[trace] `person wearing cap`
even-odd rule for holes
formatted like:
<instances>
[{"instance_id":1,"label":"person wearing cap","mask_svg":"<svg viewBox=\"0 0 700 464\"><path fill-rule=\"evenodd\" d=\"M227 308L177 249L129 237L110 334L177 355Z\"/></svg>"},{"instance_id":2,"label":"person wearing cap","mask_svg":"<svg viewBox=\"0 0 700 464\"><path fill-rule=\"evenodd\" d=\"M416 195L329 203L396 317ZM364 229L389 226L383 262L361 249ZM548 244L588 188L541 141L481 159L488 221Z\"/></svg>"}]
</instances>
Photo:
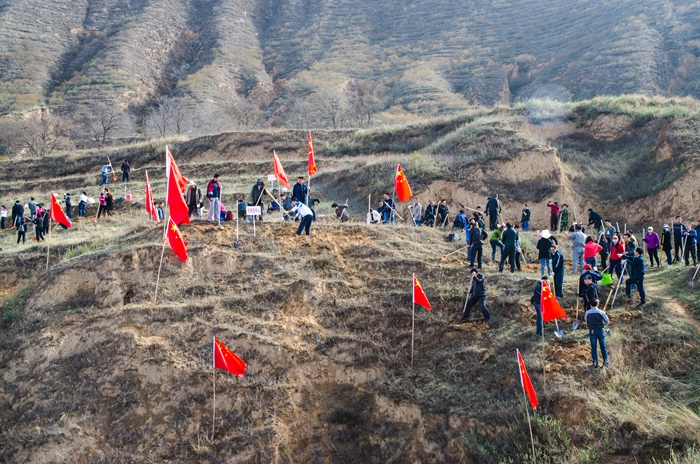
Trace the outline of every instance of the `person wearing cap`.
<instances>
[{"instance_id":1,"label":"person wearing cap","mask_svg":"<svg viewBox=\"0 0 700 464\"><path fill-rule=\"evenodd\" d=\"M209 209L207 221L212 222L213 220L215 223L218 219L220 214L221 200L221 186L219 182L220 175L217 172L207 185L207 192L206 196L209 203Z\"/></svg>"},{"instance_id":2,"label":"person wearing cap","mask_svg":"<svg viewBox=\"0 0 700 464\"><path fill-rule=\"evenodd\" d=\"M298 177L296 183L293 187L292 192L292 197L297 199L302 202L308 205L308 186L304 182L304 177Z\"/></svg>"},{"instance_id":3,"label":"person wearing cap","mask_svg":"<svg viewBox=\"0 0 700 464\"><path fill-rule=\"evenodd\" d=\"M568 206L566 203L562 204L561 209L559 215L559 231L562 232L568 230L569 222L569 213Z\"/></svg>"},{"instance_id":4,"label":"person wearing cap","mask_svg":"<svg viewBox=\"0 0 700 464\"><path fill-rule=\"evenodd\" d=\"M634 250L634 256L623 255L622 259L628 261L628 266L630 270L630 277L626 282L626 294L627 298L631 298L631 287L635 285L639 293L641 301L638 306L639 307L643 306L646 302L646 296L643 283L644 283L645 272L645 268L642 248L639 247Z\"/></svg>"},{"instance_id":5,"label":"person wearing cap","mask_svg":"<svg viewBox=\"0 0 700 464\"><path fill-rule=\"evenodd\" d=\"M188 207L188 216L191 217L195 214L198 218L200 216L199 209L199 205L203 198L203 194L201 190L194 181L192 181L186 193L185 199ZM213 185L212 188L216 188Z\"/></svg>"},{"instance_id":6,"label":"person wearing cap","mask_svg":"<svg viewBox=\"0 0 700 464\"><path fill-rule=\"evenodd\" d=\"M693 266L697 266L696 251L697 237L697 233L690 222L686 224L686 229L683 235L686 242L685 245L684 257L683 257L686 267L689 266L689 258L692 254L693 262Z\"/></svg>"},{"instance_id":7,"label":"person wearing cap","mask_svg":"<svg viewBox=\"0 0 700 464\"><path fill-rule=\"evenodd\" d=\"M584 321L589 331L591 346L592 364L588 367L596 370L599 366L598 361L597 345L599 344L602 357L603 357L604 366L609 366L608 353L607 354L604 325L609 323L609 319L605 312L598 308L600 302L597 298L591 301L591 306L586 312L584 316Z\"/></svg>"},{"instance_id":8,"label":"person wearing cap","mask_svg":"<svg viewBox=\"0 0 700 464\"><path fill-rule=\"evenodd\" d=\"M262 207L264 202L264 198L265 186L262 178L258 178L255 185L251 188L250 195L250 206L261 206L261 212L260 219L262 222Z\"/></svg>"},{"instance_id":9,"label":"person wearing cap","mask_svg":"<svg viewBox=\"0 0 700 464\"><path fill-rule=\"evenodd\" d=\"M595 212L592 208L589 208L588 211L589 215L588 220L588 225L593 225L596 231L600 231L602 228L603 222L602 218L599 213Z\"/></svg>"},{"instance_id":10,"label":"person wearing cap","mask_svg":"<svg viewBox=\"0 0 700 464\"><path fill-rule=\"evenodd\" d=\"M661 267L659 258L658 253L658 249L660 245L660 239L657 233L653 231L653 227L649 226L645 235L643 239L646 245L647 253L649 257L650 261L650 266L653 266L655 259L659 269Z\"/></svg>"},{"instance_id":11,"label":"person wearing cap","mask_svg":"<svg viewBox=\"0 0 700 464\"><path fill-rule=\"evenodd\" d=\"M585 240L584 251L584 262L592 267L596 267L597 262L596 260L596 256L600 251L604 248L592 239L594 238L587 236Z\"/></svg>"},{"instance_id":12,"label":"person wearing cap","mask_svg":"<svg viewBox=\"0 0 700 464\"><path fill-rule=\"evenodd\" d=\"M553 273L553 282L555 297L558 299L563 298L563 288L565 269L563 254L558 249L558 245L552 244L550 248L552 269Z\"/></svg>"},{"instance_id":13,"label":"person wearing cap","mask_svg":"<svg viewBox=\"0 0 700 464\"><path fill-rule=\"evenodd\" d=\"M297 236L301 236L302 231L305 231L306 235L310 237L310 230L311 224L313 220L313 213L311 209L303 203L296 198L292 198L292 209L288 211L285 210L285 213L293 215L293 216L298 214L301 218L296 234Z\"/></svg>"},{"instance_id":14,"label":"person wearing cap","mask_svg":"<svg viewBox=\"0 0 700 464\"><path fill-rule=\"evenodd\" d=\"M674 262L681 262L681 255L683 248L683 235L686 229L686 226L682 222L681 216L676 216L675 222L673 226L674 250L675 258Z\"/></svg>"},{"instance_id":15,"label":"person wearing cap","mask_svg":"<svg viewBox=\"0 0 700 464\"><path fill-rule=\"evenodd\" d=\"M560 209L558 202L553 202L549 201L546 206L550 208L550 230L556 232L558 229L558 224Z\"/></svg>"},{"instance_id":16,"label":"person wearing cap","mask_svg":"<svg viewBox=\"0 0 700 464\"><path fill-rule=\"evenodd\" d=\"M582 231L582 226L579 224L575 224L575 232L571 234L566 233L567 238L572 242L573 251L572 254L572 266L574 274L583 272L584 260L584 252L586 241L586 235Z\"/></svg>"},{"instance_id":17,"label":"person wearing cap","mask_svg":"<svg viewBox=\"0 0 700 464\"><path fill-rule=\"evenodd\" d=\"M670 228L668 224L664 224L662 233L660 239L661 248L665 255L667 260L667 264L666 268L670 268L673 264L671 249L672 251L672 240L671 235Z\"/></svg>"},{"instance_id":18,"label":"person wearing cap","mask_svg":"<svg viewBox=\"0 0 700 464\"><path fill-rule=\"evenodd\" d=\"M592 284L596 286L597 291L598 282L602 279L602 275L596 268L592 268L589 264L584 265L584 269L583 273L579 276L579 280L578 284L579 291L578 296L583 299L586 287L585 279L590 277Z\"/></svg>"},{"instance_id":19,"label":"person wearing cap","mask_svg":"<svg viewBox=\"0 0 700 464\"><path fill-rule=\"evenodd\" d=\"M557 243L556 240L546 228L540 232L538 241L536 247L538 250L538 258L541 264L541 276L545 276L545 264L547 269L547 274L551 274L552 271L550 263L551 257L550 249L553 243Z\"/></svg>"}]
</instances>

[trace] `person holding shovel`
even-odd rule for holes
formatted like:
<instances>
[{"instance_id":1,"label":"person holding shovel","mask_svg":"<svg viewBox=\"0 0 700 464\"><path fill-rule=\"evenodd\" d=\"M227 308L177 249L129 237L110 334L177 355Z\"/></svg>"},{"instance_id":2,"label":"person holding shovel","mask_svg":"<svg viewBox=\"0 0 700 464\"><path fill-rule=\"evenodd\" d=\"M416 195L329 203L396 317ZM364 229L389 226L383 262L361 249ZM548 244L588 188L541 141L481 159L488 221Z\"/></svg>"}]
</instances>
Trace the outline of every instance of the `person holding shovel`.
<instances>
[{"instance_id":1,"label":"person holding shovel","mask_svg":"<svg viewBox=\"0 0 700 464\"><path fill-rule=\"evenodd\" d=\"M686 230L686 226L682 222L681 216L676 216L673 226L674 250L675 258L674 262L681 262L681 255L680 250L682 253L683 247L683 234Z\"/></svg>"},{"instance_id":2,"label":"person holding shovel","mask_svg":"<svg viewBox=\"0 0 700 464\"><path fill-rule=\"evenodd\" d=\"M479 273L477 269L473 268L470 270L472 278L469 293L470 296L468 300L463 314L460 323L467 322L470 316L473 306L477 303L479 303L486 323L489 324L492 322L492 318L486 306L485 302L487 293L485 283L485 277Z\"/></svg>"},{"instance_id":3,"label":"person holding shovel","mask_svg":"<svg viewBox=\"0 0 700 464\"><path fill-rule=\"evenodd\" d=\"M302 231L305 231L306 235L310 237L310 227L313 220L313 213L311 209L303 203L296 198L292 198L292 202L293 206L291 210L287 211L285 209L285 213L293 215L299 214L301 218L296 234L300 238Z\"/></svg>"},{"instance_id":4,"label":"person holding shovel","mask_svg":"<svg viewBox=\"0 0 700 464\"><path fill-rule=\"evenodd\" d=\"M263 210L265 186L262 178L258 178L255 185L251 188L250 195L250 206L261 206L260 222L263 218Z\"/></svg>"},{"instance_id":5,"label":"person holding shovel","mask_svg":"<svg viewBox=\"0 0 700 464\"><path fill-rule=\"evenodd\" d=\"M631 299L631 286L636 285L641 300L637 307L640 307L646 304L646 296L644 288L644 280L645 274L643 252L642 248L637 247L634 252L634 256L622 255L622 259L628 261L628 266L630 270L631 277L626 282L626 297Z\"/></svg>"},{"instance_id":6,"label":"person holding shovel","mask_svg":"<svg viewBox=\"0 0 700 464\"><path fill-rule=\"evenodd\" d=\"M583 285L581 288L581 292L579 296L580 300L582 301L584 306L584 310L587 311L592 307L593 301L597 301L598 297L598 293L597 284L596 285L593 279L593 276L589 274L585 274L584 279Z\"/></svg>"},{"instance_id":7,"label":"person holding shovel","mask_svg":"<svg viewBox=\"0 0 700 464\"><path fill-rule=\"evenodd\" d=\"M553 274L555 297L558 299L563 298L563 285L565 272L564 259L563 254L556 248L558 248L556 244L552 244L550 247L551 257L551 262Z\"/></svg>"},{"instance_id":8,"label":"person holding shovel","mask_svg":"<svg viewBox=\"0 0 700 464\"><path fill-rule=\"evenodd\" d=\"M586 312L584 316L585 323L588 328L591 345L592 364L588 368L595 369L599 368L598 361L597 345L599 344L604 366L609 366L608 356L605 337L605 324L609 324L609 318L603 311L598 308L600 302L597 298L591 301L591 307Z\"/></svg>"},{"instance_id":9,"label":"person holding shovel","mask_svg":"<svg viewBox=\"0 0 700 464\"><path fill-rule=\"evenodd\" d=\"M534 305L536 312L537 319L536 320L536 336L542 336L543 325L543 321L540 307L542 287L543 286L542 282L547 282L549 276L543 275L534 288L533 294L530 301Z\"/></svg>"},{"instance_id":10,"label":"person holding shovel","mask_svg":"<svg viewBox=\"0 0 700 464\"><path fill-rule=\"evenodd\" d=\"M686 226L686 229L683 235L685 242L685 249L683 258L687 268L689 265L689 257L692 256L693 260L693 266L697 265L696 251L697 233L696 231L689 222Z\"/></svg>"},{"instance_id":11,"label":"person holding shovel","mask_svg":"<svg viewBox=\"0 0 700 464\"><path fill-rule=\"evenodd\" d=\"M111 171L112 173L111 165L109 164L105 164L101 169L102 181L99 185L101 186L104 185L108 185L108 175Z\"/></svg>"},{"instance_id":12,"label":"person holding shovel","mask_svg":"<svg viewBox=\"0 0 700 464\"><path fill-rule=\"evenodd\" d=\"M664 224L660 240L662 250L665 255L667 260L667 264L666 268L670 268L672 266L673 262L671 250L672 250L672 241L670 229L668 224Z\"/></svg>"},{"instance_id":13,"label":"person holding shovel","mask_svg":"<svg viewBox=\"0 0 700 464\"><path fill-rule=\"evenodd\" d=\"M437 213L437 226L443 227L447 224L447 220L449 213L449 209L447 205L446 200L443 199L438 206Z\"/></svg>"},{"instance_id":14,"label":"person holding shovel","mask_svg":"<svg viewBox=\"0 0 700 464\"><path fill-rule=\"evenodd\" d=\"M394 199L390 197L388 193L383 193L384 199L383 201L386 208L383 214L382 223L385 224L391 223L392 225L395 224L395 213L396 205Z\"/></svg>"}]
</instances>

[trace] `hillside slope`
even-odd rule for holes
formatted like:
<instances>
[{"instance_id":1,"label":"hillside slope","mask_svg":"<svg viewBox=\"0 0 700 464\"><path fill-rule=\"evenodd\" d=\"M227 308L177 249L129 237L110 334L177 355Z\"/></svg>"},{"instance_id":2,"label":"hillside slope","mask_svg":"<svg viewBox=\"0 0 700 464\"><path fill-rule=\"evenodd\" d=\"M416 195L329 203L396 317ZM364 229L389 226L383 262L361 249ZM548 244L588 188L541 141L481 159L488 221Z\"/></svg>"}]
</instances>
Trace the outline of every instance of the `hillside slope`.
<instances>
[{"instance_id":1,"label":"hillside slope","mask_svg":"<svg viewBox=\"0 0 700 464\"><path fill-rule=\"evenodd\" d=\"M530 97L572 99L628 93L699 96L700 68L698 64L700 32L696 23L700 8L693 0L562 1L456 2L425 0L411 2L363 0L338 2L271 0L146 1L92 0L47 2L6 0L0 6L0 113L26 111L36 106L48 105L73 111L85 110L103 102L140 114L161 96L188 96L200 107L205 128L213 122L233 126L231 107L240 108L243 100L264 111L273 124L330 126L328 100L354 103L357 111L371 107L373 112L384 112L389 120L407 114L443 114L474 105L505 104Z\"/></svg>"}]
</instances>

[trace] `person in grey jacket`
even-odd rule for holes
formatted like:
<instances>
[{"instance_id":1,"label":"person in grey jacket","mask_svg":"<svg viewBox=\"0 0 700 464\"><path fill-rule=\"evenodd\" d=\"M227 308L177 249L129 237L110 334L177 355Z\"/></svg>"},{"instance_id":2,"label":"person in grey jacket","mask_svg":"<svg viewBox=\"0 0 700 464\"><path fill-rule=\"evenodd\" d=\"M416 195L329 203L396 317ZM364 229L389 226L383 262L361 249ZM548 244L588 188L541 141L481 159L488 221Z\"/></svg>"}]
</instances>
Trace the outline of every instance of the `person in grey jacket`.
<instances>
[{"instance_id":1,"label":"person in grey jacket","mask_svg":"<svg viewBox=\"0 0 700 464\"><path fill-rule=\"evenodd\" d=\"M582 228L580 224L576 224L575 228L575 232L571 234L567 234L567 238L572 242L573 249L572 264L574 274L577 273L577 264L579 273L583 272L584 260L584 251L586 240L586 235L582 232Z\"/></svg>"},{"instance_id":2,"label":"person in grey jacket","mask_svg":"<svg viewBox=\"0 0 700 464\"><path fill-rule=\"evenodd\" d=\"M32 198L31 196L29 204L27 205L30 212L30 221L33 222L36 216L37 208L37 204L33 196Z\"/></svg>"},{"instance_id":3,"label":"person in grey jacket","mask_svg":"<svg viewBox=\"0 0 700 464\"><path fill-rule=\"evenodd\" d=\"M605 337L605 324L609 324L609 318L603 311L598 308L599 302L598 298L591 301L591 308L584 314L584 320L589 331L591 346L592 364L588 367L594 369L598 368L598 360L597 345L600 344L600 350L603 357L604 366L609 366L609 363Z\"/></svg>"},{"instance_id":4,"label":"person in grey jacket","mask_svg":"<svg viewBox=\"0 0 700 464\"><path fill-rule=\"evenodd\" d=\"M485 304L486 295L485 278L482 274L479 273L477 269L473 268L472 267L471 272L472 279L469 294L470 296L460 322L465 322L469 319L473 306L477 303L479 303L486 323L489 324L492 322L492 318Z\"/></svg>"},{"instance_id":5,"label":"person in grey jacket","mask_svg":"<svg viewBox=\"0 0 700 464\"><path fill-rule=\"evenodd\" d=\"M414 198L414 202L413 205L409 206L413 219L413 223L415 227L421 227L422 211L422 206L417 198Z\"/></svg>"}]
</instances>

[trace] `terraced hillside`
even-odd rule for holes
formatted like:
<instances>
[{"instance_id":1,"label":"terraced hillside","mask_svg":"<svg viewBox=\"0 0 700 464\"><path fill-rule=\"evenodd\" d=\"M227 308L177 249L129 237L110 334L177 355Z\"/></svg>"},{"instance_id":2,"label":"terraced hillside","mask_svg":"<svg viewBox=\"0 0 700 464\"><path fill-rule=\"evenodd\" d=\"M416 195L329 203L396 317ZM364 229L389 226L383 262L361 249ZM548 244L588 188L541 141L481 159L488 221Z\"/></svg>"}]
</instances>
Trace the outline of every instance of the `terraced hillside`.
<instances>
[{"instance_id":1,"label":"terraced hillside","mask_svg":"<svg viewBox=\"0 0 700 464\"><path fill-rule=\"evenodd\" d=\"M697 24L700 6L690 0L630 0L611 2L592 0L461 2L426 0L408 2L376 0L326 2L275 0L210 0L204 1L90 0L49 2L6 0L0 4L0 113L21 112L45 105L80 113L105 102L141 117L164 96L184 97L199 110L198 130L241 127L242 114L260 113L271 124L306 126L371 124L373 112L388 121L414 114L446 114L473 105L505 104L534 96L579 99L624 93L700 96L700 30ZM259 116L242 126L259 124Z\"/></svg>"}]
</instances>

